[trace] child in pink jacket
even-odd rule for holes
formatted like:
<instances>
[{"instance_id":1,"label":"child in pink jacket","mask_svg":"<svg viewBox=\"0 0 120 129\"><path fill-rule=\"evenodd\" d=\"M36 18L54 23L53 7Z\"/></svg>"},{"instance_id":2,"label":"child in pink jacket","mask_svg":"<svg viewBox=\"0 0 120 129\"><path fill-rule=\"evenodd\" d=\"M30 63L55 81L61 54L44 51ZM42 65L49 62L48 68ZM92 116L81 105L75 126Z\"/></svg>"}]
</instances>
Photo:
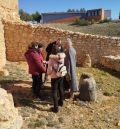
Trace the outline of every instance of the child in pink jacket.
<instances>
[{"instance_id":1,"label":"child in pink jacket","mask_svg":"<svg viewBox=\"0 0 120 129\"><path fill-rule=\"evenodd\" d=\"M64 93L63 88L63 78L65 77L60 77L57 75L57 71L60 64L63 64L64 66L64 61L65 55L64 53L60 53L58 45L54 45L52 50L52 54L49 56L49 60L48 64L47 75L48 73L51 77L51 82L52 94L54 103L54 107L52 109L53 112L57 113L59 110L58 106L63 106ZM58 98L58 94L57 94L59 91L59 101Z\"/></svg>"}]
</instances>

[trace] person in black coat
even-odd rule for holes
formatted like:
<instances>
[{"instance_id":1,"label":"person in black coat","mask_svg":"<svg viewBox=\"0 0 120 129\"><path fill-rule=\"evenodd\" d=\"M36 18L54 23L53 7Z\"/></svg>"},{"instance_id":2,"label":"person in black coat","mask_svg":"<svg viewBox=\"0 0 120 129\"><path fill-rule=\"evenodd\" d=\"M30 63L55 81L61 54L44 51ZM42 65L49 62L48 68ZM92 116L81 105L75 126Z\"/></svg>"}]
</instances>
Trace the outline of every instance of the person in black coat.
<instances>
[{"instance_id":1,"label":"person in black coat","mask_svg":"<svg viewBox=\"0 0 120 129\"><path fill-rule=\"evenodd\" d=\"M51 54L53 46L56 45L58 45L60 50L60 52L64 52L64 48L62 47L61 40L59 37L57 40L51 43L49 43L46 49L47 54L46 59L47 62L49 59L49 55Z\"/></svg>"},{"instance_id":2,"label":"person in black coat","mask_svg":"<svg viewBox=\"0 0 120 129\"><path fill-rule=\"evenodd\" d=\"M64 49L61 43L61 39L59 37L57 40L51 43L50 42L46 48L47 56L46 57L46 61L50 60L49 59L50 54L51 56L52 50L54 45L58 45L60 50L60 52L64 52ZM46 82L47 78L47 74L45 74L44 83ZM48 64L46 64L46 69L47 71Z\"/></svg>"}]
</instances>

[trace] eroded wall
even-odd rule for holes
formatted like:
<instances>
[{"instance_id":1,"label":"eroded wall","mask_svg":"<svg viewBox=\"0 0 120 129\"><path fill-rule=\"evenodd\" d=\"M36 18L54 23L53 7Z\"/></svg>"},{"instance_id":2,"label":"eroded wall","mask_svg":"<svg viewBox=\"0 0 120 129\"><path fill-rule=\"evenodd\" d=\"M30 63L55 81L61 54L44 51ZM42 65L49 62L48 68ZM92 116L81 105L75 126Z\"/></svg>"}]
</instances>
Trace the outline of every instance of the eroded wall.
<instances>
[{"instance_id":1,"label":"eroded wall","mask_svg":"<svg viewBox=\"0 0 120 129\"><path fill-rule=\"evenodd\" d=\"M13 20L17 20L19 19L18 12L18 0L0 0L0 68L1 68L5 65L6 61L6 49L5 44L4 31L4 27L2 21L2 19L8 19L6 20L10 19Z\"/></svg>"},{"instance_id":2,"label":"eroded wall","mask_svg":"<svg viewBox=\"0 0 120 129\"><path fill-rule=\"evenodd\" d=\"M120 55L120 38L116 38L101 36L92 35L88 34L85 34L77 32L77 33L69 31L65 31L63 30L45 27L43 27L39 25L37 26L28 24L23 22L19 22L5 21L5 33L6 45L7 59L11 61L21 61L25 60L24 55L25 51L26 51L28 46L31 42L32 41L38 41L44 43L44 44L46 48L47 44L55 40L59 37L63 40L62 41L63 45L66 41L66 37L71 37L73 44L77 52L77 61L79 65L82 63L82 58L84 54L89 54L91 58L92 62L92 64L99 63L102 56L115 55Z\"/></svg>"}]
</instances>

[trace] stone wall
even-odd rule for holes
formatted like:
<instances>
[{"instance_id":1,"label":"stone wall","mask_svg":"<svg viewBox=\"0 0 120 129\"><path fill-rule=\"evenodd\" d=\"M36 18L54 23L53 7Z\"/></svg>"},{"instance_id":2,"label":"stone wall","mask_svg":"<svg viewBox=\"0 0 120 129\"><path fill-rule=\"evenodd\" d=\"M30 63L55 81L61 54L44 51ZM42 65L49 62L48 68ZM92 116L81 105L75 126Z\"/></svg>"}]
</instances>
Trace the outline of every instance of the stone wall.
<instances>
[{"instance_id":1,"label":"stone wall","mask_svg":"<svg viewBox=\"0 0 120 129\"><path fill-rule=\"evenodd\" d=\"M23 119L22 118L18 113L18 109L17 109L14 107L13 98L11 94L10 93L8 94L4 89L0 88L0 129L20 129L23 123Z\"/></svg>"},{"instance_id":2,"label":"stone wall","mask_svg":"<svg viewBox=\"0 0 120 129\"><path fill-rule=\"evenodd\" d=\"M66 42L66 38L70 36L73 42L73 45L77 51L77 61L79 65L82 64L82 58L84 55L85 54L89 54L91 58L92 64L99 63L102 56L115 55L120 55L120 38L100 36L95 35L85 34L77 32L66 31L52 28L44 27L41 25L32 25L22 22L5 21L4 23L5 29L6 50L7 55L7 59L10 61L21 61L25 60L24 57L24 53L26 50L31 41L39 41L43 43L44 43L45 47L46 47L48 43L53 41L57 39L59 37L61 38L63 43Z\"/></svg>"},{"instance_id":3,"label":"stone wall","mask_svg":"<svg viewBox=\"0 0 120 129\"><path fill-rule=\"evenodd\" d=\"M18 0L0 0L0 13L1 11L0 16L0 70L1 68L1 67L5 65L6 61L6 57L5 50L6 52L5 46L4 31L3 26L2 19L14 19L12 20L16 19L15 20L19 19L18 12Z\"/></svg>"},{"instance_id":4,"label":"stone wall","mask_svg":"<svg viewBox=\"0 0 120 129\"><path fill-rule=\"evenodd\" d=\"M101 57L100 64L101 64L106 67L120 72L120 54L119 56L115 55L117 56L112 56L108 55L110 56L105 56Z\"/></svg>"}]
</instances>

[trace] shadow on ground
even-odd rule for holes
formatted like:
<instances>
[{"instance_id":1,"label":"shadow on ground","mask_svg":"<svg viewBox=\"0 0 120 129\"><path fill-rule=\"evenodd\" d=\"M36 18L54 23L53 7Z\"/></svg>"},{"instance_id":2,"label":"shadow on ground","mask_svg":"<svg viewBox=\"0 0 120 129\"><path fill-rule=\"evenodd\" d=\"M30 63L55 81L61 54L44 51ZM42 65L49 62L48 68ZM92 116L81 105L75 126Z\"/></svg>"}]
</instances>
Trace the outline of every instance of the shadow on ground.
<instances>
[{"instance_id":1,"label":"shadow on ground","mask_svg":"<svg viewBox=\"0 0 120 129\"><path fill-rule=\"evenodd\" d=\"M113 76L118 77L116 78L120 79L120 72L107 68L101 65L97 65L99 64L95 65L92 67L97 68L110 74Z\"/></svg>"},{"instance_id":2,"label":"shadow on ground","mask_svg":"<svg viewBox=\"0 0 120 129\"><path fill-rule=\"evenodd\" d=\"M39 104L43 105L47 105L47 104L51 105L51 92L50 87L45 85L44 87L43 85L40 94L41 92L41 98L39 98L33 95L31 86L32 82L30 81L14 80L0 80L1 88L5 88L3 89L7 90L7 92L12 94L13 96L14 103L16 107L23 107L28 106L35 109L43 111L47 111L45 110L47 109L43 110L45 109L39 107Z\"/></svg>"}]
</instances>

